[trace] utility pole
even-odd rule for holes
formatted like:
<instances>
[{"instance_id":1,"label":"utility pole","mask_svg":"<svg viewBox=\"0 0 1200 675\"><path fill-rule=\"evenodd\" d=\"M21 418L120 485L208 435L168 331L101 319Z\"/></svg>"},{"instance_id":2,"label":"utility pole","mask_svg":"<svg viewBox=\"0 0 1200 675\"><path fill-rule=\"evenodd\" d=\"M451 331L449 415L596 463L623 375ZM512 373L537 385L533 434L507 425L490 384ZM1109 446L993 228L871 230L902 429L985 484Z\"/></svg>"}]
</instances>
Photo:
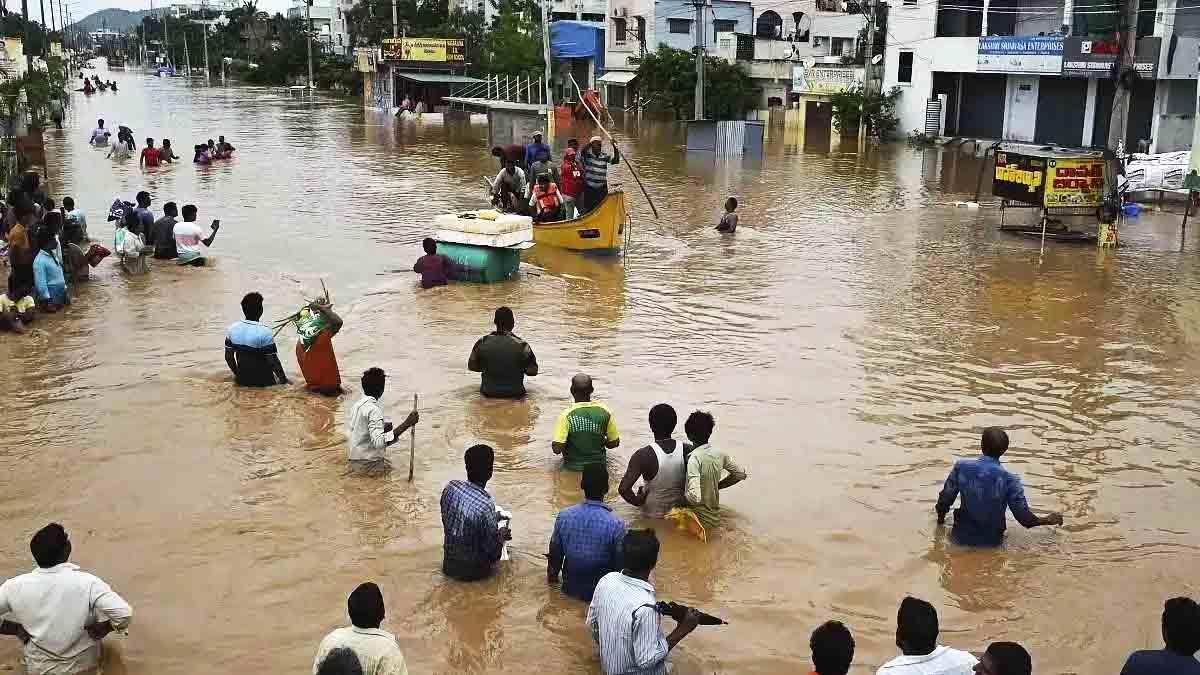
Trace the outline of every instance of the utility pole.
<instances>
[{"instance_id":1,"label":"utility pole","mask_svg":"<svg viewBox=\"0 0 1200 675\"><path fill-rule=\"evenodd\" d=\"M392 0L391 4L392 12L392 37L395 38L399 37L398 32L398 17L397 0Z\"/></svg>"},{"instance_id":2,"label":"utility pole","mask_svg":"<svg viewBox=\"0 0 1200 675\"><path fill-rule=\"evenodd\" d=\"M45 7L44 0L39 0L41 20L40 22L41 30L43 34L42 39L42 56L44 60L49 57L49 49L48 40L49 36L47 31L46 24Z\"/></svg>"},{"instance_id":3,"label":"utility pole","mask_svg":"<svg viewBox=\"0 0 1200 675\"><path fill-rule=\"evenodd\" d=\"M186 34L186 28L183 32L183 40L185 52L185 70L189 79L191 78L190 55Z\"/></svg>"},{"instance_id":4,"label":"utility pole","mask_svg":"<svg viewBox=\"0 0 1200 675\"><path fill-rule=\"evenodd\" d=\"M208 29L206 3L202 3L201 7L202 15L202 21L201 25L203 33L203 44L204 60L205 76L206 82L209 81L211 72L210 69L207 37Z\"/></svg>"},{"instance_id":5,"label":"utility pole","mask_svg":"<svg viewBox=\"0 0 1200 675\"><path fill-rule=\"evenodd\" d=\"M696 65L695 104L694 119L699 120L704 119L704 86L706 49L705 45L706 37L705 18L706 0L694 0L696 15L695 21L696 41L695 53Z\"/></svg>"},{"instance_id":6,"label":"utility pole","mask_svg":"<svg viewBox=\"0 0 1200 675\"><path fill-rule=\"evenodd\" d=\"M169 6L168 7L168 12L163 14L163 34L164 46L166 57L166 65L168 69L173 69L170 54L169 34L168 30Z\"/></svg>"},{"instance_id":7,"label":"utility pole","mask_svg":"<svg viewBox=\"0 0 1200 675\"><path fill-rule=\"evenodd\" d=\"M550 41L550 20L551 7L550 0L545 0L542 4L542 21L545 93L545 100L547 108L547 136L551 144L553 143L554 127L554 103L552 89L552 71Z\"/></svg>"},{"instance_id":8,"label":"utility pole","mask_svg":"<svg viewBox=\"0 0 1200 675\"><path fill-rule=\"evenodd\" d=\"M1118 60L1118 75L1114 95L1113 108L1110 120L1107 147L1119 155L1123 154L1126 133L1131 92L1125 85L1126 73L1134 70L1134 56L1136 48L1136 32L1139 0L1122 0L1123 4L1120 29L1120 56Z\"/></svg>"},{"instance_id":9,"label":"utility pole","mask_svg":"<svg viewBox=\"0 0 1200 675\"><path fill-rule=\"evenodd\" d=\"M24 21L23 38L23 50L26 56L27 68L27 73L32 73L33 69L33 56L31 52L31 42L30 27L28 11L28 0L22 0L22 13Z\"/></svg>"},{"instance_id":10,"label":"utility pole","mask_svg":"<svg viewBox=\"0 0 1200 675\"><path fill-rule=\"evenodd\" d=\"M867 0L868 9L867 16L866 45L864 64L864 110L860 111L859 132L859 143L865 142L868 127L865 111L866 101L870 100L874 91L874 66L873 62L874 52L874 41L876 29L876 22L877 0Z\"/></svg>"},{"instance_id":11,"label":"utility pole","mask_svg":"<svg viewBox=\"0 0 1200 675\"><path fill-rule=\"evenodd\" d=\"M314 80L313 73L312 46L313 38L312 34L311 9L314 0L306 0L306 18L305 22L307 49L308 67L308 89L311 94Z\"/></svg>"}]
</instances>

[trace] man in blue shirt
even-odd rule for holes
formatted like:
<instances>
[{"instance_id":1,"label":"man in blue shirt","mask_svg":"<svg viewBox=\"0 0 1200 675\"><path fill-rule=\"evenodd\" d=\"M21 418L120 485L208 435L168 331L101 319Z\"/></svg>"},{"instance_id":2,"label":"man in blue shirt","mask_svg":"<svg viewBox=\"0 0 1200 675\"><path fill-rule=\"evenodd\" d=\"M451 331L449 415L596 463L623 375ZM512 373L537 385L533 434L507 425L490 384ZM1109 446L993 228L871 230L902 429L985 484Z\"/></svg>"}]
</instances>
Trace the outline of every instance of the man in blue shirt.
<instances>
[{"instance_id":1,"label":"man in blue shirt","mask_svg":"<svg viewBox=\"0 0 1200 675\"><path fill-rule=\"evenodd\" d=\"M1195 656L1200 649L1200 605L1190 598L1178 597L1166 601L1162 617L1162 633L1166 649L1137 651L1130 655L1122 670L1120 675L1200 675L1200 663Z\"/></svg>"},{"instance_id":2,"label":"man in blue shirt","mask_svg":"<svg viewBox=\"0 0 1200 675\"><path fill-rule=\"evenodd\" d=\"M235 376L236 383L243 386L262 387L289 383L279 360L272 330L259 321L263 313L263 299L260 293L252 292L245 295L241 302L245 319L232 324L227 331L225 342L225 361Z\"/></svg>"},{"instance_id":3,"label":"man in blue shirt","mask_svg":"<svg viewBox=\"0 0 1200 675\"><path fill-rule=\"evenodd\" d=\"M939 525L943 523L952 505L961 493L961 505L956 511L951 537L955 543L972 546L996 546L1001 545L1006 528L1006 509L1011 510L1018 522L1026 528L1049 525L1062 525L1063 517L1056 512L1040 518L1029 509L1021 479L1006 469L999 460L1008 449L1009 441L1006 432L998 427L988 427L982 434L982 454L979 458L958 460L945 482L936 506Z\"/></svg>"},{"instance_id":4,"label":"man in blue shirt","mask_svg":"<svg viewBox=\"0 0 1200 675\"><path fill-rule=\"evenodd\" d=\"M540 154L544 153L547 158L551 156L551 147L543 142L543 135L539 132L535 132L532 137L532 142L526 145L525 151L524 164L526 168L530 167L537 161Z\"/></svg>"},{"instance_id":5,"label":"man in blue shirt","mask_svg":"<svg viewBox=\"0 0 1200 675\"><path fill-rule=\"evenodd\" d=\"M562 590L569 596L591 602L597 584L604 575L621 569L621 548L626 530L625 523L603 502L610 486L605 464L589 464L582 471L581 486L586 499L581 503L568 508L558 514L549 547L547 576L550 583L557 583L560 572L564 575Z\"/></svg>"},{"instance_id":6,"label":"man in blue shirt","mask_svg":"<svg viewBox=\"0 0 1200 675\"><path fill-rule=\"evenodd\" d=\"M145 191L139 191L136 196L137 207L134 210L141 225L143 233L150 233L155 222L155 218L150 208L152 201L150 194Z\"/></svg>"},{"instance_id":7,"label":"man in blue shirt","mask_svg":"<svg viewBox=\"0 0 1200 675\"><path fill-rule=\"evenodd\" d=\"M450 578L462 581L476 581L488 578L496 572L496 563L501 559L505 541L511 538L506 521L502 526L500 515L492 497L486 490L487 483L492 478L494 466L494 449L487 445L479 444L468 449L464 456L468 481L452 480L447 484L439 501L444 532L443 559L443 573Z\"/></svg>"}]
</instances>

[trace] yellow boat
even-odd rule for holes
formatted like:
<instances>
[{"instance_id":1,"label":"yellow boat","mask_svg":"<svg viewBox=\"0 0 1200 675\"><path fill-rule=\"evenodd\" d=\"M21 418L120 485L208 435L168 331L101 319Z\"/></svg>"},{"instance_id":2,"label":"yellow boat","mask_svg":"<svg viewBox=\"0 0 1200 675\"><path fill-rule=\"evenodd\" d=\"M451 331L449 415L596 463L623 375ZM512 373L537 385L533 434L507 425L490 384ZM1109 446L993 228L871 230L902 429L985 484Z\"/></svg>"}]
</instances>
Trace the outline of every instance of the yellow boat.
<instances>
[{"instance_id":1,"label":"yellow boat","mask_svg":"<svg viewBox=\"0 0 1200 675\"><path fill-rule=\"evenodd\" d=\"M613 255L620 251L623 241L628 214L624 192L617 190L609 193L597 208L578 218L570 220L535 224L533 236L536 243L596 255Z\"/></svg>"}]
</instances>

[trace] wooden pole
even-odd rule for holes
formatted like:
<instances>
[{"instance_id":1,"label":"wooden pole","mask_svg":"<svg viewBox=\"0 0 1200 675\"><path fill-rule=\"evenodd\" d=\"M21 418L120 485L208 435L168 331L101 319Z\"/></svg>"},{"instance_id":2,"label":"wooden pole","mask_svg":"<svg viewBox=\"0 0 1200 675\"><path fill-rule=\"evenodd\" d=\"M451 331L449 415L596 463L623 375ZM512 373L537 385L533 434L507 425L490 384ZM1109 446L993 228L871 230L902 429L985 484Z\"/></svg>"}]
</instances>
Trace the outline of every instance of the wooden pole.
<instances>
[{"instance_id":1,"label":"wooden pole","mask_svg":"<svg viewBox=\"0 0 1200 675\"><path fill-rule=\"evenodd\" d=\"M578 95L581 107L585 109L592 118L602 133L616 146L615 141L609 132L605 129L600 121L583 100L581 89L572 74L569 74L572 84ZM656 219L659 219L659 214L655 206L653 201L646 190L633 166L628 160L624 152L619 155L631 173L646 199Z\"/></svg>"},{"instance_id":2,"label":"wooden pole","mask_svg":"<svg viewBox=\"0 0 1200 675\"><path fill-rule=\"evenodd\" d=\"M415 424L410 431L410 463L408 481L412 482L414 478L415 446ZM417 412L418 404L418 394L414 393L413 413Z\"/></svg>"},{"instance_id":3,"label":"wooden pole","mask_svg":"<svg viewBox=\"0 0 1200 675\"><path fill-rule=\"evenodd\" d=\"M1187 198L1187 205L1184 216L1181 223L1181 247L1186 235L1186 226L1192 206L1194 191L1189 191Z\"/></svg>"}]
</instances>

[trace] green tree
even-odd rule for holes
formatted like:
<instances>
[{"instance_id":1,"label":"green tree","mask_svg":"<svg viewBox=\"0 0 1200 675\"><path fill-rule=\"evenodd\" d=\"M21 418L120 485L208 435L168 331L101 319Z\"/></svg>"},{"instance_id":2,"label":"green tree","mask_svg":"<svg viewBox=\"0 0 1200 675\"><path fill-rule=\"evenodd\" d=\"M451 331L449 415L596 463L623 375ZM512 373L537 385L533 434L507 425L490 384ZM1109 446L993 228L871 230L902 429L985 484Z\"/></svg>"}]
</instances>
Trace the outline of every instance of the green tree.
<instances>
[{"instance_id":1,"label":"green tree","mask_svg":"<svg viewBox=\"0 0 1200 675\"><path fill-rule=\"evenodd\" d=\"M863 85L856 85L851 88L831 95L830 100L834 122L843 135L856 133L865 118L868 134L878 136L884 140L891 139L899 122L895 109L902 90L898 86L885 93L867 95Z\"/></svg>"},{"instance_id":2,"label":"green tree","mask_svg":"<svg viewBox=\"0 0 1200 675\"><path fill-rule=\"evenodd\" d=\"M543 75L545 66L542 33L542 14L540 4L535 0L491 0L497 12L483 39L483 60L484 70L489 73L536 77Z\"/></svg>"},{"instance_id":3,"label":"green tree","mask_svg":"<svg viewBox=\"0 0 1200 675\"><path fill-rule=\"evenodd\" d=\"M675 49L661 43L658 48L637 60L639 80L642 95L653 109L672 112L678 119L690 118L694 110L696 75L695 55L687 50ZM739 64L710 56L705 59L706 73L705 117L718 120L743 119L745 113L756 105L761 90L754 85L746 70Z\"/></svg>"}]
</instances>

